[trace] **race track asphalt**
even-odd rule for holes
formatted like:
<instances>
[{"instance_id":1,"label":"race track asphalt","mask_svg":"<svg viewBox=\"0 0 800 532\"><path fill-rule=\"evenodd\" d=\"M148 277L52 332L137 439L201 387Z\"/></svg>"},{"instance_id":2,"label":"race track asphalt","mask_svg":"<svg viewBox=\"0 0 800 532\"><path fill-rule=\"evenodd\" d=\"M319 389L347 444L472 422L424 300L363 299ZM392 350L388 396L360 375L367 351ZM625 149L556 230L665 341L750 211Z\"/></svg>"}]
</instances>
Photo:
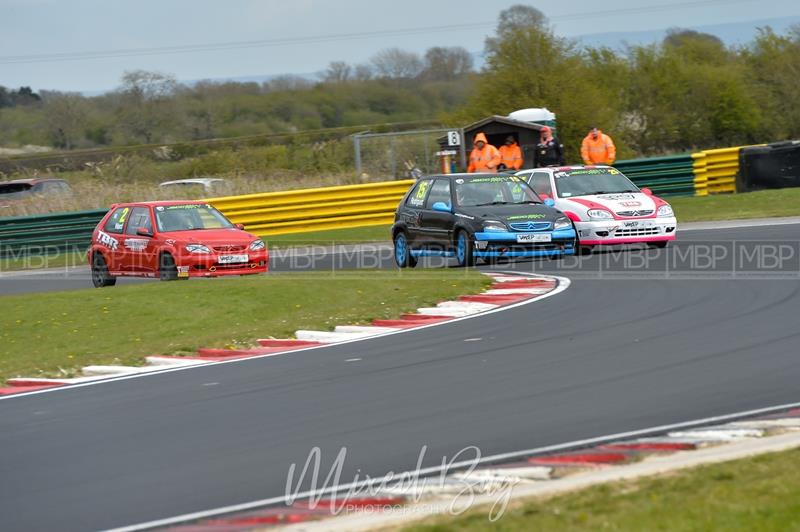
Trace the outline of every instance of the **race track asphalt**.
<instances>
[{"instance_id":1,"label":"race track asphalt","mask_svg":"<svg viewBox=\"0 0 800 532\"><path fill-rule=\"evenodd\" d=\"M303 466L312 447L321 448L324 476L342 446L348 449L342 479L413 469L424 446L424 465L435 465L471 444L489 455L798 401L800 291L796 224L777 227L687 232L672 249L599 253L589 258L511 263L501 269L553 271L574 281L567 291L546 300L473 319L355 343L0 400L0 506L4 530L84 530L110 528L285 494L289 464ZM767 258L784 246L792 247L794 255L776 263Z\"/></svg>"}]
</instances>

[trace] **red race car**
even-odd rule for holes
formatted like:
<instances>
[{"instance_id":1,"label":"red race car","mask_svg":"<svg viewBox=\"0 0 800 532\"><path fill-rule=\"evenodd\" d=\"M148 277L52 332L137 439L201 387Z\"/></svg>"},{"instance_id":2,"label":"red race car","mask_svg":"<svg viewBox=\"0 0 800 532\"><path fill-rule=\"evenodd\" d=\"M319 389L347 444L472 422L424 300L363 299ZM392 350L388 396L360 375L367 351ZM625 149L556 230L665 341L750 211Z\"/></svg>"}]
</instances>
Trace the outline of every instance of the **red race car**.
<instances>
[{"instance_id":1,"label":"red race car","mask_svg":"<svg viewBox=\"0 0 800 532\"><path fill-rule=\"evenodd\" d=\"M267 272L269 258L265 242L256 236L244 231L241 224L234 225L223 214L207 203L194 201L154 201L112 205L110 210L94 230L87 256L92 272L92 280L95 287L113 286L118 276L158 277L162 280L254 274Z\"/></svg>"}]
</instances>

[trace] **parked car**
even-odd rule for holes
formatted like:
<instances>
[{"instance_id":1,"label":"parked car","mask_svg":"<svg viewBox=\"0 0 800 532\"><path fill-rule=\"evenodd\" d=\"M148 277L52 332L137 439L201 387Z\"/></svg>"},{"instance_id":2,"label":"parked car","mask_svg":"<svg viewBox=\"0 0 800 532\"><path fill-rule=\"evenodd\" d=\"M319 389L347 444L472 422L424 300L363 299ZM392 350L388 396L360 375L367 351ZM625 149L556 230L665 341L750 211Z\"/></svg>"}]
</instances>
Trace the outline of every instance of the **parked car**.
<instances>
[{"instance_id":1,"label":"parked car","mask_svg":"<svg viewBox=\"0 0 800 532\"><path fill-rule=\"evenodd\" d=\"M619 170L608 166L573 166L557 168L541 168L520 171L516 175L524 178L541 198L552 198L556 207L567 215L574 222L578 235L579 252L589 254L594 246L645 243L651 247L663 248L676 238L677 220L668 202L656 196L647 188L640 189Z\"/></svg>"},{"instance_id":2,"label":"parked car","mask_svg":"<svg viewBox=\"0 0 800 532\"><path fill-rule=\"evenodd\" d=\"M158 186L163 190L176 191L176 192L193 198L211 196L221 196L229 194L231 189L230 184L227 180L220 178L191 178L189 179L174 180L161 183Z\"/></svg>"},{"instance_id":3,"label":"parked car","mask_svg":"<svg viewBox=\"0 0 800 532\"><path fill-rule=\"evenodd\" d=\"M153 201L146 202L115 204L95 228L87 257L92 273L94 287L113 286L118 276L157 277L165 281L195 277L214 277L228 275L243 275L267 272L269 257L265 242L258 237L243 230L242 224L235 225L210 204L197 201Z\"/></svg>"},{"instance_id":4,"label":"parked car","mask_svg":"<svg viewBox=\"0 0 800 532\"><path fill-rule=\"evenodd\" d=\"M0 182L0 208L9 207L12 202L39 197L64 196L71 195L72 191L67 182L62 179L42 177L38 178L22 179Z\"/></svg>"},{"instance_id":5,"label":"parked car","mask_svg":"<svg viewBox=\"0 0 800 532\"><path fill-rule=\"evenodd\" d=\"M420 178L404 197L397 210L392 231L395 261L401 267L414 267L419 257L428 256L455 257L460 266L470 266L478 258L488 261L504 258L529 257L550 257L557 258L574 253L575 233L571 220L552 207L552 200L542 201L523 179L514 175L478 174L448 174Z\"/></svg>"}]
</instances>

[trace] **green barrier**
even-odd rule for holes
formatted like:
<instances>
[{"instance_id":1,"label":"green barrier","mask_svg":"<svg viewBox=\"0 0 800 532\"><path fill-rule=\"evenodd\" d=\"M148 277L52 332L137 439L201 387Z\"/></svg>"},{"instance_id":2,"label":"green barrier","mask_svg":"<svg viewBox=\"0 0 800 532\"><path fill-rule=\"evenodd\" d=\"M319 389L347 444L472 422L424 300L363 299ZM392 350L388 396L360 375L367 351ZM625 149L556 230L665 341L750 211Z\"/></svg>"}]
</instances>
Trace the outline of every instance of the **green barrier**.
<instances>
[{"instance_id":1,"label":"green barrier","mask_svg":"<svg viewBox=\"0 0 800 532\"><path fill-rule=\"evenodd\" d=\"M696 194L694 168L694 160L690 154L673 156L617 161L613 166L621 171L639 187L649 187L657 196L692 196Z\"/></svg>"},{"instance_id":2,"label":"green barrier","mask_svg":"<svg viewBox=\"0 0 800 532\"><path fill-rule=\"evenodd\" d=\"M7 218L0 218L0 258L6 258L30 255L44 255L87 248L91 240L92 232L108 210L102 209L96 210Z\"/></svg>"}]
</instances>

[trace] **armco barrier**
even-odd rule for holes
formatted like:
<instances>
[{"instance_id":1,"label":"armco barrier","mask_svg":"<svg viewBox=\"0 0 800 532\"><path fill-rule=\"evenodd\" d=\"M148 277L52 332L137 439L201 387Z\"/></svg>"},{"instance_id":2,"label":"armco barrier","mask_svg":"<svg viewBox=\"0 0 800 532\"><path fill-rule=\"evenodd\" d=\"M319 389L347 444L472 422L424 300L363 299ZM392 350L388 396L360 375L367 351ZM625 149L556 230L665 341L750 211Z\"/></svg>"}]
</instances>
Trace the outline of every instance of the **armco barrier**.
<instances>
[{"instance_id":1,"label":"armco barrier","mask_svg":"<svg viewBox=\"0 0 800 532\"><path fill-rule=\"evenodd\" d=\"M414 181L403 180L386 182L256 194L208 199L208 201L226 215L232 222L245 224L247 230L261 236L386 224L391 223L399 201Z\"/></svg>"},{"instance_id":2,"label":"armco barrier","mask_svg":"<svg viewBox=\"0 0 800 532\"><path fill-rule=\"evenodd\" d=\"M613 166L621 171L639 187L648 187L658 196L690 196L696 194L693 162L692 155L684 155L617 161Z\"/></svg>"},{"instance_id":3,"label":"armco barrier","mask_svg":"<svg viewBox=\"0 0 800 532\"><path fill-rule=\"evenodd\" d=\"M88 247L93 230L108 210L95 210L9 218L0 218L0 258L6 258L22 254L33 255L49 254Z\"/></svg>"},{"instance_id":4,"label":"armco barrier","mask_svg":"<svg viewBox=\"0 0 800 532\"><path fill-rule=\"evenodd\" d=\"M721 193L736 193L736 180L739 169L739 152L744 146L736 147L708 150L693 154L695 178L695 187L699 196Z\"/></svg>"}]
</instances>

